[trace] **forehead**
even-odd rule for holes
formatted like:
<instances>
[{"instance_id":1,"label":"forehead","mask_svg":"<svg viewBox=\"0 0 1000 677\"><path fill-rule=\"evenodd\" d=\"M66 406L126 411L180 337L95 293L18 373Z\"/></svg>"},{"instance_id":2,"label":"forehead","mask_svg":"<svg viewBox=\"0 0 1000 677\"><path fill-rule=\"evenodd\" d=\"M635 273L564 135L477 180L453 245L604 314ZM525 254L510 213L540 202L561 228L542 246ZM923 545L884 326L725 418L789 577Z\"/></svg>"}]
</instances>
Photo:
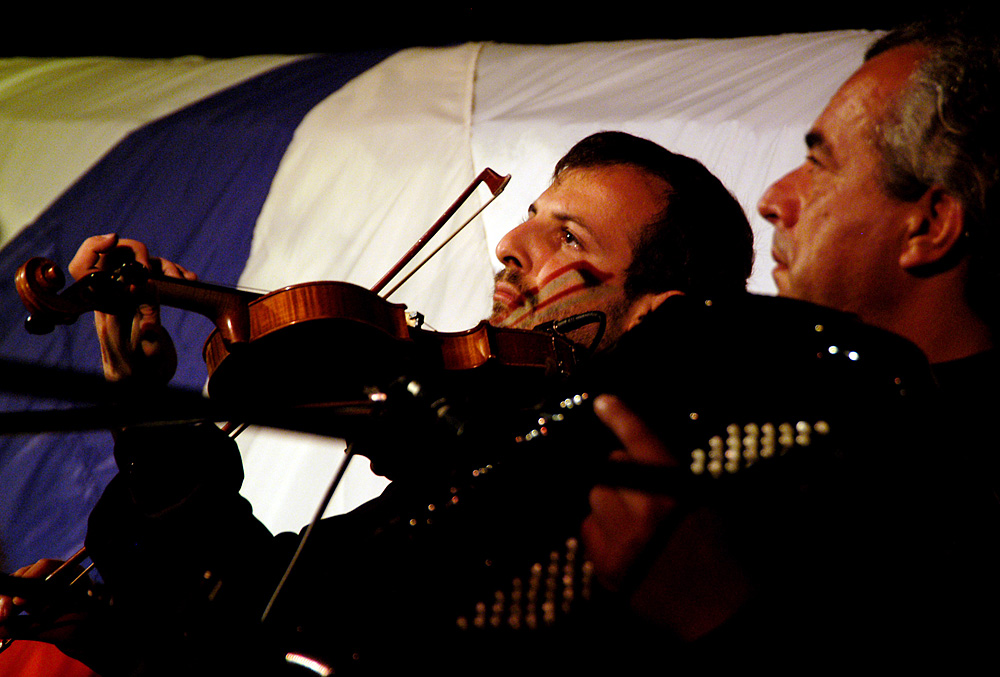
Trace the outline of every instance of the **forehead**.
<instances>
[{"instance_id":1,"label":"forehead","mask_svg":"<svg viewBox=\"0 0 1000 677\"><path fill-rule=\"evenodd\" d=\"M909 45L889 50L864 63L840 88L815 123L810 134L812 138L821 140L836 146L845 141L845 137L858 137L873 138L873 134L909 81L915 69L927 55L927 49L920 45Z\"/></svg>"},{"instance_id":2,"label":"forehead","mask_svg":"<svg viewBox=\"0 0 1000 677\"><path fill-rule=\"evenodd\" d=\"M547 191L537 201L554 210L564 212L566 216L598 234L607 231L621 232L626 230L635 235L645 226L652 222L665 206L668 184L663 180L631 165L605 165L593 167L585 167L566 169L557 176Z\"/></svg>"}]
</instances>

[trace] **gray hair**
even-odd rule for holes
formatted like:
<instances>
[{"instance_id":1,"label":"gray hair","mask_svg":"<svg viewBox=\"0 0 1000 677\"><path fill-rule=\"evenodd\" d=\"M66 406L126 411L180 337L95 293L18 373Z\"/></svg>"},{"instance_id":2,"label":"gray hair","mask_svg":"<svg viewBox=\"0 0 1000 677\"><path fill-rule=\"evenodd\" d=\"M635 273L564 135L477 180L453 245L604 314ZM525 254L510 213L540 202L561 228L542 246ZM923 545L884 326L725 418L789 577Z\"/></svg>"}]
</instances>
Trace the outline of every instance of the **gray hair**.
<instances>
[{"instance_id":1,"label":"gray hair","mask_svg":"<svg viewBox=\"0 0 1000 677\"><path fill-rule=\"evenodd\" d=\"M876 137L883 157L883 183L892 196L909 201L917 200L933 185L940 185L960 199L965 210L965 234L939 268L947 268L968 255L971 269L965 292L970 303L979 315L995 326L997 300L1000 293L1000 238L995 207L1000 165L1000 51L993 21L972 12L937 20L926 20L896 29L874 43L865 55L866 61L895 47L917 44L927 47L929 54L920 64Z\"/></svg>"}]
</instances>

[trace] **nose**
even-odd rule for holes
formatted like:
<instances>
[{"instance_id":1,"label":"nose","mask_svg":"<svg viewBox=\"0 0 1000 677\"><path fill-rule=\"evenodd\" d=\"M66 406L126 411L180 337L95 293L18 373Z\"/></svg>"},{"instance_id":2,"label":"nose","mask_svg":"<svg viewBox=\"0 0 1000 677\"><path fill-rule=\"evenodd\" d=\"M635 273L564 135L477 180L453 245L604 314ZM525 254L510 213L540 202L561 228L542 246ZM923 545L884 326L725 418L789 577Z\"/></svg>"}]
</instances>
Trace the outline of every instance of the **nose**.
<instances>
[{"instance_id":1,"label":"nose","mask_svg":"<svg viewBox=\"0 0 1000 677\"><path fill-rule=\"evenodd\" d=\"M534 219L529 219L510 231L498 242L495 253L499 261L506 267L511 267L519 269L523 272L531 269L532 259L529 245Z\"/></svg>"},{"instance_id":2,"label":"nose","mask_svg":"<svg viewBox=\"0 0 1000 677\"><path fill-rule=\"evenodd\" d=\"M794 170L771 185L766 191L758 203L757 208L759 214L776 227L791 228L796 224L799 216L799 203L795 186L796 176L799 170Z\"/></svg>"}]
</instances>

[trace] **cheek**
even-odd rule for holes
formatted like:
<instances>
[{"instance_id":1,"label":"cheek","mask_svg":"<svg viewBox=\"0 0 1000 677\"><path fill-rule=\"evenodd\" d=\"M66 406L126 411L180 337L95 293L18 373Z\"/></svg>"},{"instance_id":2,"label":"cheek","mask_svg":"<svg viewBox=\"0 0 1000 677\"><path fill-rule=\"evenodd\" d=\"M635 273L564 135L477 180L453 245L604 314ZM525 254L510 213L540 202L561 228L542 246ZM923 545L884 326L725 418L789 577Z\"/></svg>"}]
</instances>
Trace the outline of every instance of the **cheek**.
<instances>
[{"instance_id":1,"label":"cheek","mask_svg":"<svg viewBox=\"0 0 1000 677\"><path fill-rule=\"evenodd\" d=\"M822 303L828 302L827 295L846 274L845 268L849 261L848 252L856 247L855 236L850 225L843 222L829 204L813 203L804 208L796 228L788 235L791 245L788 268L782 281L785 286L783 291L788 295L804 300Z\"/></svg>"},{"instance_id":2,"label":"cheek","mask_svg":"<svg viewBox=\"0 0 1000 677\"><path fill-rule=\"evenodd\" d=\"M624 292L621 286L615 283L592 283L577 270L568 270L554 277L538 289L537 293L524 304L513 310L506 319L505 326L523 328L529 328L542 322L563 319L579 313L595 310L606 311L610 307L614 307L624 299Z\"/></svg>"},{"instance_id":3,"label":"cheek","mask_svg":"<svg viewBox=\"0 0 1000 677\"><path fill-rule=\"evenodd\" d=\"M863 196L839 190L832 186L814 186L809 198L803 205L799 221L792 235L797 256L813 264L827 265L837 262L841 257L864 245L866 213Z\"/></svg>"},{"instance_id":4,"label":"cheek","mask_svg":"<svg viewBox=\"0 0 1000 677\"><path fill-rule=\"evenodd\" d=\"M847 311L860 312L859 303L868 303L863 299L874 299L882 296L892 283L897 251L886 232L873 229L870 221L854 221L846 223L829 223L827 228L818 229L808 242L801 242L792 278L802 298Z\"/></svg>"},{"instance_id":5,"label":"cheek","mask_svg":"<svg viewBox=\"0 0 1000 677\"><path fill-rule=\"evenodd\" d=\"M804 280L808 280L815 285L824 285L837 284L836 280L843 276L845 270L850 269L858 251L863 251L865 245L864 238L857 233L841 227L840 223L828 223L826 228L819 228L811 233L802 233L805 237L798 242L795 262L796 274Z\"/></svg>"},{"instance_id":6,"label":"cheek","mask_svg":"<svg viewBox=\"0 0 1000 677\"><path fill-rule=\"evenodd\" d=\"M623 276L597 268L592 265L577 260L559 268L555 268L546 276L539 279L538 299L553 302L563 300L595 298L603 298L614 294L622 289L620 282Z\"/></svg>"}]
</instances>

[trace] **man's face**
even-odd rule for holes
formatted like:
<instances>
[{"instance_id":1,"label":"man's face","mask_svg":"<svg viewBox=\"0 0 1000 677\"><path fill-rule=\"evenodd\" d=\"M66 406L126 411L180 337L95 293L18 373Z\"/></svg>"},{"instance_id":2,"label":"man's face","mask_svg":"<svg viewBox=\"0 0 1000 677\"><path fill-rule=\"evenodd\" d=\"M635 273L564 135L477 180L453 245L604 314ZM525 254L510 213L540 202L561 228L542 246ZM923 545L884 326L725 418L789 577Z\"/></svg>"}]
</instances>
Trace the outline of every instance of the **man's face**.
<instances>
[{"instance_id":1,"label":"man's face","mask_svg":"<svg viewBox=\"0 0 1000 677\"><path fill-rule=\"evenodd\" d=\"M890 106L925 53L922 47L904 47L890 50L867 62L843 85L814 124L806 139L808 150L806 162L771 186L760 201L758 211L775 226L772 254L776 264L773 274L780 295L796 298L859 314L864 320L875 322L895 306L904 272L898 264L906 233L903 217L908 204L888 195L883 186L875 135Z\"/></svg>"},{"instance_id":2,"label":"man's face","mask_svg":"<svg viewBox=\"0 0 1000 677\"><path fill-rule=\"evenodd\" d=\"M592 167L564 170L546 191L530 206L527 220L507 234L498 244L496 254L505 267L497 276L491 322L494 326L530 329L544 322L566 318L579 313L596 310L605 312L609 323L603 344L608 344L624 331L629 306L624 291L625 272L632 261L634 247L644 227L654 221L664 206L665 182L628 165Z\"/></svg>"}]
</instances>

